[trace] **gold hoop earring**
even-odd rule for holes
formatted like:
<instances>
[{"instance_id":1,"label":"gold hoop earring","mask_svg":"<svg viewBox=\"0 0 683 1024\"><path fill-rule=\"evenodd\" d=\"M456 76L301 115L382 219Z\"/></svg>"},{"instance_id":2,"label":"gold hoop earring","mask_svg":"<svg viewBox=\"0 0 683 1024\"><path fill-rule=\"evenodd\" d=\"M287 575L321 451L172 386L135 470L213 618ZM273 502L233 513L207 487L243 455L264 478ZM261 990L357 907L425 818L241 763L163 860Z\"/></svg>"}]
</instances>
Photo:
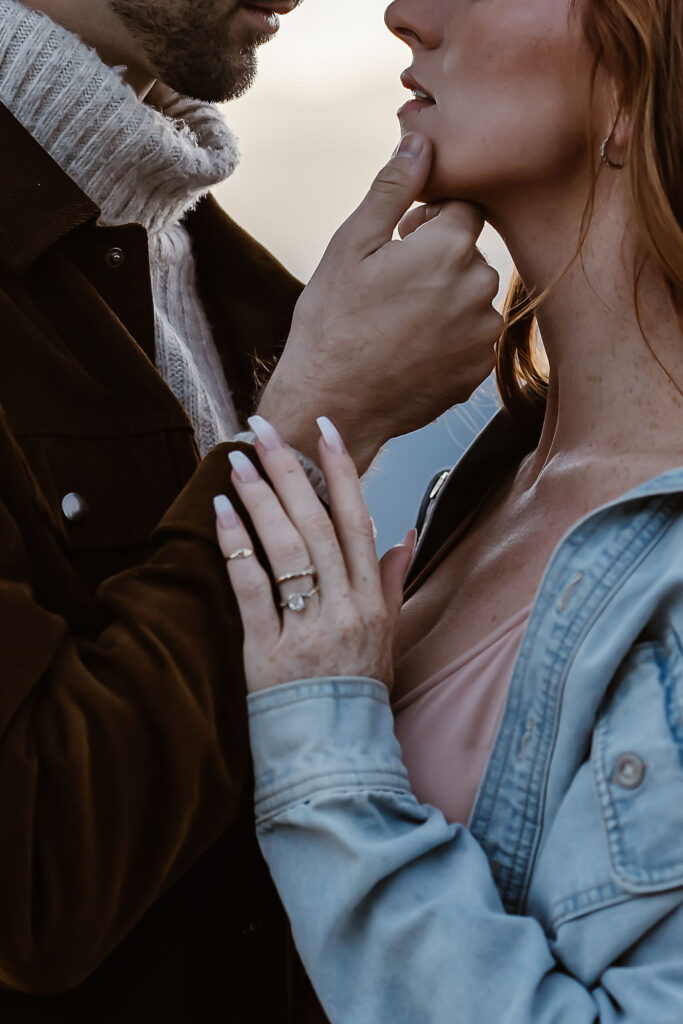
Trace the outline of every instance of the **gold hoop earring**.
<instances>
[{"instance_id":1,"label":"gold hoop earring","mask_svg":"<svg viewBox=\"0 0 683 1024\"><path fill-rule=\"evenodd\" d=\"M625 167L625 162L618 163L611 160L607 153L607 148L611 141L611 136L607 136L601 144L600 153L602 161L610 170L621 170Z\"/></svg>"}]
</instances>

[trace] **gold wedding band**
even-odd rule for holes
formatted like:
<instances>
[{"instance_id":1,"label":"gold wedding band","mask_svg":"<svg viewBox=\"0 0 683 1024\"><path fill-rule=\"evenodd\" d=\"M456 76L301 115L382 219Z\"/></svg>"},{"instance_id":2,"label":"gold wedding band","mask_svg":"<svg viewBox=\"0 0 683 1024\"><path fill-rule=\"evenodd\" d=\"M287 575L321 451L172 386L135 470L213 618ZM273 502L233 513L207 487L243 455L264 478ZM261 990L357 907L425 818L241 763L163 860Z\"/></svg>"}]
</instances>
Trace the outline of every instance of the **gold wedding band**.
<instances>
[{"instance_id":1,"label":"gold wedding band","mask_svg":"<svg viewBox=\"0 0 683 1024\"><path fill-rule=\"evenodd\" d=\"M254 554L253 550L246 548L240 548L235 551L227 557L227 561L239 559L245 559L250 557Z\"/></svg>"}]
</instances>

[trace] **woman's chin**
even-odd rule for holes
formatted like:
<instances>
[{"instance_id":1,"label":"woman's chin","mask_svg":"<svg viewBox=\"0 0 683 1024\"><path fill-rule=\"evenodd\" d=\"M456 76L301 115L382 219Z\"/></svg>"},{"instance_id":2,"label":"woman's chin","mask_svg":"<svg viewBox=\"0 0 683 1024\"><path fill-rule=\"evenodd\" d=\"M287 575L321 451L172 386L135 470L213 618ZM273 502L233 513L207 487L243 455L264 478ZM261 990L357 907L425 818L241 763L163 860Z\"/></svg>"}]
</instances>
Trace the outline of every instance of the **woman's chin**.
<instances>
[{"instance_id":1,"label":"woman's chin","mask_svg":"<svg viewBox=\"0 0 683 1024\"><path fill-rule=\"evenodd\" d=\"M431 139L433 147L433 160L429 177L419 197L419 202L429 202L455 200L478 203L480 199L482 182L486 172L483 167L476 173L473 168L445 166L441 156L441 150L438 141L423 131L426 137ZM408 131L421 131L418 123L409 125L402 124L404 133Z\"/></svg>"},{"instance_id":2,"label":"woman's chin","mask_svg":"<svg viewBox=\"0 0 683 1024\"><path fill-rule=\"evenodd\" d=\"M462 152L458 153L457 162L453 160L453 147L438 138L438 132L428 130L435 127L428 124L428 107L426 113L406 111L399 118L402 133L419 132L431 142L433 150L432 165L428 180L418 198L420 202L441 202L453 200L478 204L484 203L485 181L490 185L490 161L483 160L484 154L472 153L473 160L464 161ZM450 153L451 161L447 163L446 154Z\"/></svg>"},{"instance_id":3,"label":"woman's chin","mask_svg":"<svg viewBox=\"0 0 683 1024\"><path fill-rule=\"evenodd\" d=\"M419 197L419 202L441 202L457 200L457 201L478 203L480 201L477 195L478 190L474 184L463 176L457 175L440 173L437 165L432 171Z\"/></svg>"}]
</instances>

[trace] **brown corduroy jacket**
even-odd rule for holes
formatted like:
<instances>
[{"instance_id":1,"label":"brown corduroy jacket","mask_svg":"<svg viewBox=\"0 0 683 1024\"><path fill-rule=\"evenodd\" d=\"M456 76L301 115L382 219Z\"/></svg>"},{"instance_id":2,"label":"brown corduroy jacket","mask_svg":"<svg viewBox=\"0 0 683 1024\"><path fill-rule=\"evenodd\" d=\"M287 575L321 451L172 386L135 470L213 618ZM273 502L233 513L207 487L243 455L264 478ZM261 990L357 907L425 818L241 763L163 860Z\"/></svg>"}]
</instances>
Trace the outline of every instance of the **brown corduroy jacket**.
<instances>
[{"instance_id":1,"label":"brown corduroy jacket","mask_svg":"<svg viewBox=\"0 0 683 1024\"><path fill-rule=\"evenodd\" d=\"M297 967L292 964L286 924L254 839L240 628L215 540L211 497L229 490L227 446L218 447L200 464L189 419L154 367L154 321L146 233L140 226L98 227L98 210L16 121L0 106L0 731L0 1019L4 1024L53 1023L273 1024L303 1019L296 1009ZM254 361L275 357L286 335L300 285L207 198L189 218L200 289L239 412L245 417L253 400Z\"/></svg>"}]
</instances>

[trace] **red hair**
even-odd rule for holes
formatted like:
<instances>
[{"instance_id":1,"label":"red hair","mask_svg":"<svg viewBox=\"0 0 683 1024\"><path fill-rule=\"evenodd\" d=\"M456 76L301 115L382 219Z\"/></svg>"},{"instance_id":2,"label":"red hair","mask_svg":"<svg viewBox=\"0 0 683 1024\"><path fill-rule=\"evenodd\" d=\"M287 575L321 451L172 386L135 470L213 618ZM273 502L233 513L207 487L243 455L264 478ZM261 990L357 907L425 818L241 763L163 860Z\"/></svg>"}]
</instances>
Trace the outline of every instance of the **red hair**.
<instances>
[{"instance_id":1,"label":"red hair","mask_svg":"<svg viewBox=\"0 0 683 1024\"><path fill-rule=\"evenodd\" d=\"M676 306L683 310L683 20L680 0L588 0L584 16L584 32L595 57L594 76L602 66L614 77L620 88L621 109L628 114L631 132L627 163L632 204L643 241L643 257L653 259L669 285ZM540 359L535 310L542 299L531 298L519 274L515 272L504 304L506 326L497 347L496 377L503 404L518 421L529 425L536 423L548 392L548 379ZM634 292L636 301L641 264L634 268ZM582 238L592 210L593 196L589 198ZM595 181L601 168L595 161Z\"/></svg>"}]
</instances>

